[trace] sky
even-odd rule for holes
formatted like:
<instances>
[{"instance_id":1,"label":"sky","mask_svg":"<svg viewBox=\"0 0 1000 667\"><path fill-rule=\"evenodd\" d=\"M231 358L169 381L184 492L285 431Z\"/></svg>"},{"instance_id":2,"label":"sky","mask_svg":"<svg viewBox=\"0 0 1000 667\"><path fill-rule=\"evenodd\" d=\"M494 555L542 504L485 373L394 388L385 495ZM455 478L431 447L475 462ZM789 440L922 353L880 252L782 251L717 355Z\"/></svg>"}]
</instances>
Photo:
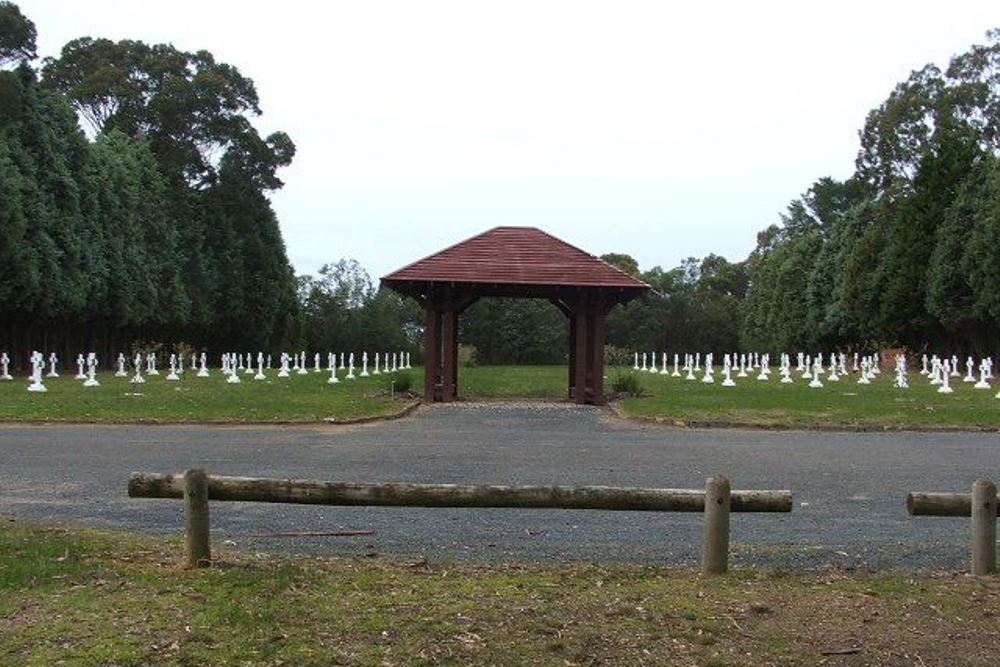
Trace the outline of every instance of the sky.
<instances>
[{"instance_id":1,"label":"sky","mask_svg":"<svg viewBox=\"0 0 1000 667\"><path fill-rule=\"evenodd\" d=\"M283 129L297 145L296 161L280 173L285 188L270 194L295 272L316 273L322 264L353 257L375 278L447 246L498 225L534 225L596 255L612 252L632 254L643 270L713 253L739 262L753 249L757 231L777 222L786 205L823 176L850 177L864 119L913 70L931 62L943 65L1000 25L1000 4L993 0L842 0L838 2L674 2L435 1L201 1L20 0L19 7L37 25L39 56L56 56L67 41L82 36L170 43L182 50L206 49L256 82L263 114L253 121L263 134Z\"/></svg>"}]
</instances>

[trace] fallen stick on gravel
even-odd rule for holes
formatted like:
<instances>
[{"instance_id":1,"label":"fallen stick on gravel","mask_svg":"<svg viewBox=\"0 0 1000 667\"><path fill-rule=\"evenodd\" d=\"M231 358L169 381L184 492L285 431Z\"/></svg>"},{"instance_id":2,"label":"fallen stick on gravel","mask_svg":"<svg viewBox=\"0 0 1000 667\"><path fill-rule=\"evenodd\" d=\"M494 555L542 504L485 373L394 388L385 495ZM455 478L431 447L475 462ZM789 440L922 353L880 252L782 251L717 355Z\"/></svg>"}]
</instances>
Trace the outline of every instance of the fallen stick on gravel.
<instances>
[{"instance_id":1,"label":"fallen stick on gravel","mask_svg":"<svg viewBox=\"0 0 1000 667\"><path fill-rule=\"evenodd\" d=\"M343 537L373 535L375 531L371 529L361 529L359 530L325 531L276 532L274 533L266 533L249 535L248 537L258 538L269 537L319 537L332 536Z\"/></svg>"}]
</instances>

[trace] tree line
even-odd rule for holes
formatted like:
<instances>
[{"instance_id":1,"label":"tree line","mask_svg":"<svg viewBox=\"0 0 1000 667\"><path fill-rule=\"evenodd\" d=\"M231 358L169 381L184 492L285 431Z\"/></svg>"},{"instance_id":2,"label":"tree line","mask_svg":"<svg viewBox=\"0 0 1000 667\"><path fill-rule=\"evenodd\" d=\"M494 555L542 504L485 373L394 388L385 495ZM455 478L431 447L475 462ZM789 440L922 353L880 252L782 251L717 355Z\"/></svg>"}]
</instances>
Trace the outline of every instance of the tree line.
<instances>
[{"instance_id":1,"label":"tree line","mask_svg":"<svg viewBox=\"0 0 1000 667\"><path fill-rule=\"evenodd\" d=\"M11 2L0 2L0 348L20 360L33 348L61 351L64 356L93 350L107 358L139 342L186 343L211 351L268 349L351 350L382 348L418 352L423 318L417 305L377 286L357 262L345 259L322 266L315 276L294 276L268 194L283 186L276 173L293 159L296 147L284 132L260 137L250 119L261 112L254 82L206 51L184 52L169 45L85 37L66 43L59 56L36 64L35 27ZM627 350L776 351L896 347L997 351L1000 305L1000 31L940 68L931 64L911 74L864 121L854 173L848 180L820 177L757 237L756 248L741 262L714 255L684 260L679 267L642 269L630 255L615 252L601 258L648 282L656 292L611 311L606 327L608 344ZM567 320L546 302L486 298L470 307L461 320L460 341L474 349L479 363L561 363L567 354Z\"/></svg>"},{"instance_id":2,"label":"tree line","mask_svg":"<svg viewBox=\"0 0 1000 667\"><path fill-rule=\"evenodd\" d=\"M261 112L253 82L206 51L184 52L167 45L84 37L65 44L58 58L48 58L36 68L36 26L11 2L0 2L0 345L20 362L32 348L61 351L65 356L95 349L106 358L138 341L183 341L215 349L268 347L296 334L296 282L267 193L281 187L276 171L291 162L295 144L281 131L261 138L249 118Z\"/></svg>"},{"instance_id":3,"label":"tree line","mask_svg":"<svg viewBox=\"0 0 1000 667\"><path fill-rule=\"evenodd\" d=\"M985 353L996 351L1000 342L1000 133L1000 31L993 30L986 45L976 45L952 59L945 69L930 64L912 73L864 120L854 174L844 182L822 177L788 207L779 223L760 233L756 248L746 261L750 283L745 305L741 338L747 346L764 349L905 346L913 350L940 349Z\"/></svg>"}]
</instances>

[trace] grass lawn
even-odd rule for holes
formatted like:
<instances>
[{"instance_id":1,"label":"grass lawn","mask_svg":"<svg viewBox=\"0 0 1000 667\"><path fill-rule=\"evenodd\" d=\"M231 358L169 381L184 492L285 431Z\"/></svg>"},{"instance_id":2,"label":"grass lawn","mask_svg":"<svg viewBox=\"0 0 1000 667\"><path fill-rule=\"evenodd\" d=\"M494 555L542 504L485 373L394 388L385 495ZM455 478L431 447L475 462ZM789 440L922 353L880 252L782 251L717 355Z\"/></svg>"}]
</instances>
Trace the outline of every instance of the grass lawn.
<instances>
[{"instance_id":1,"label":"grass lawn","mask_svg":"<svg viewBox=\"0 0 1000 667\"><path fill-rule=\"evenodd\" d=\"M736 379L737 387L722 388L720 373L712 385L671 376L636 372L646 395L639 398L622 398L621 405L626 415L688 424L715 423L779 427L946 428L1000 428L1000 399L995 398L998 388L979 390L952 377L953 394L943 395L922 376L914 372L909 378L910 389L893 388L893 375L885 372L869 386L856 384L856 375L843 378L838 382L824 382L824 388L810 389L807 381L795 376L793 385L782 385L778 373L772 373L769 381L758 381L753 377ZM634 370L610 371L609 376Z\"/></svg>"},{"instance_id":2,"label":"grass lawn","mask_svg":"<svg viewBox=\"0 0 1000 667\"><path fill-rule=\"evenodd\" d=\"M199 378L189 371L183 374L181 381L165 381L165 373L147 378L144 384L132 385L127 378L116 378L113 373L99 374L100 387L86 388L70 374L43 381L49 391L42 393L27 392L28 380L17 376L14 381L0 382L0 420L125 422L146 421L215 421L239 422L318 421L328 418L355 419L386 415L398 411L406 404L403 397L390 397L389 376L383 375L346 380L344 370L337 373L342 382L334 385L327 384L328 372L277 378L277 370L267 371L268 381L255 381L252 376L241 376L241 384L228 384L220 371L214 370L209 378ZM423 376L421 369L408 370L416 386Z\"/></svg>"},{"instance_id":3,"label":"grass lawn","mask_svg":"<svg viewBox=\"0 0 1000 667\"><path fill-rule=\"evenodd\" d=\"M909 390L895 390L887 372L870 385L857 385L853 376L814 390L798 377L792 385L782 385L776 372L768 382L738 378L736 387L722 388L720 376L713 384L608 367L605 388L609 393L618 374L636 374L644 393L640 398L620 396L619 405L624 415L686 425L739 425L784 428L848 427L869 428L1000 428L1000 399L995 398L996 390L977 390L960 381L952 383L955 393L941 396L921 375L911 373ZM167 382L162 374L135 388L125 379L102 374L100 388L86 389L70 376L45 381L49 391L41 394L26 392L26 379L0 383L0 420L121 422L150 421L310 422L331 418L345 420L392 414L405 406L404 398L390 397L387 376L383 375L348 381L327 385L327 372L279 379L272 370L267 381L258 382L245 375L241 384L231 386L217 370L208 378L196 378L189 371L180 382ZM563 366L478 366L459 369L460 396L464 400L518 399L567 401L567 369ZM410 369L411 392L423 393L423 369Z\"/></svg>"},{"instance_id":4,"label":"grass lawn","mask_svg":"<svg viewBox=\"0 0 1000 667\"><path fill-rule=\"evenodd\" d=\"M689 570L631 566L460 566L364 559L283 558L226 551L210 570L181 570L179 540L26 524L0 518L0 664L24 666L149 665L655 665L996 665L1000 650L1000 579L953 574L740 571L708 580Z\"/></svg>"}]
</instances>

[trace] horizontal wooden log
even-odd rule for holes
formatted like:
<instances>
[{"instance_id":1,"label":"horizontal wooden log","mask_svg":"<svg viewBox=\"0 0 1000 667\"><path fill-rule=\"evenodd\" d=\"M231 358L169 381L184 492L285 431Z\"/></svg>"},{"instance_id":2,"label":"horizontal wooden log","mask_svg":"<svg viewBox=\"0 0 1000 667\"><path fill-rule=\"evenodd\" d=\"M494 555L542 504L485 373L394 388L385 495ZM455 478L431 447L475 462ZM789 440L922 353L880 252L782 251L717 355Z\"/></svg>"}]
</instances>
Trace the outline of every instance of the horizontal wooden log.
<instances>
[{"instance_id":1,"label":"horizontal wooden log","mask_svg":"<svg viewBox=\"0 0 1000 667\"><path fill-rule=\"evenodd\" d=\"M576 487L382 483L373 484L208 475L209 500L264 502L348 506L477 507L589 509L673 512L700 512L704 511L705 491L689 490L584 486ZM786 490L734 490L731 495L731 512L790 512L792 508L792 493ZM183 498L183 474L134 473L129 481L128 496L135 498Z\"/></svg>"},{"instance_id":2,"label":"horizontal wooden log","mask_svg":"<svg viewBox=\"0 0 1000 667\"><path fill-rule=\"evenodd\" d=\"M930 516L971 517L972 513L971 493L932 493L912 492L907 495L906 504L908 513L913 516Z\"/></svg>"}]
</instances>

